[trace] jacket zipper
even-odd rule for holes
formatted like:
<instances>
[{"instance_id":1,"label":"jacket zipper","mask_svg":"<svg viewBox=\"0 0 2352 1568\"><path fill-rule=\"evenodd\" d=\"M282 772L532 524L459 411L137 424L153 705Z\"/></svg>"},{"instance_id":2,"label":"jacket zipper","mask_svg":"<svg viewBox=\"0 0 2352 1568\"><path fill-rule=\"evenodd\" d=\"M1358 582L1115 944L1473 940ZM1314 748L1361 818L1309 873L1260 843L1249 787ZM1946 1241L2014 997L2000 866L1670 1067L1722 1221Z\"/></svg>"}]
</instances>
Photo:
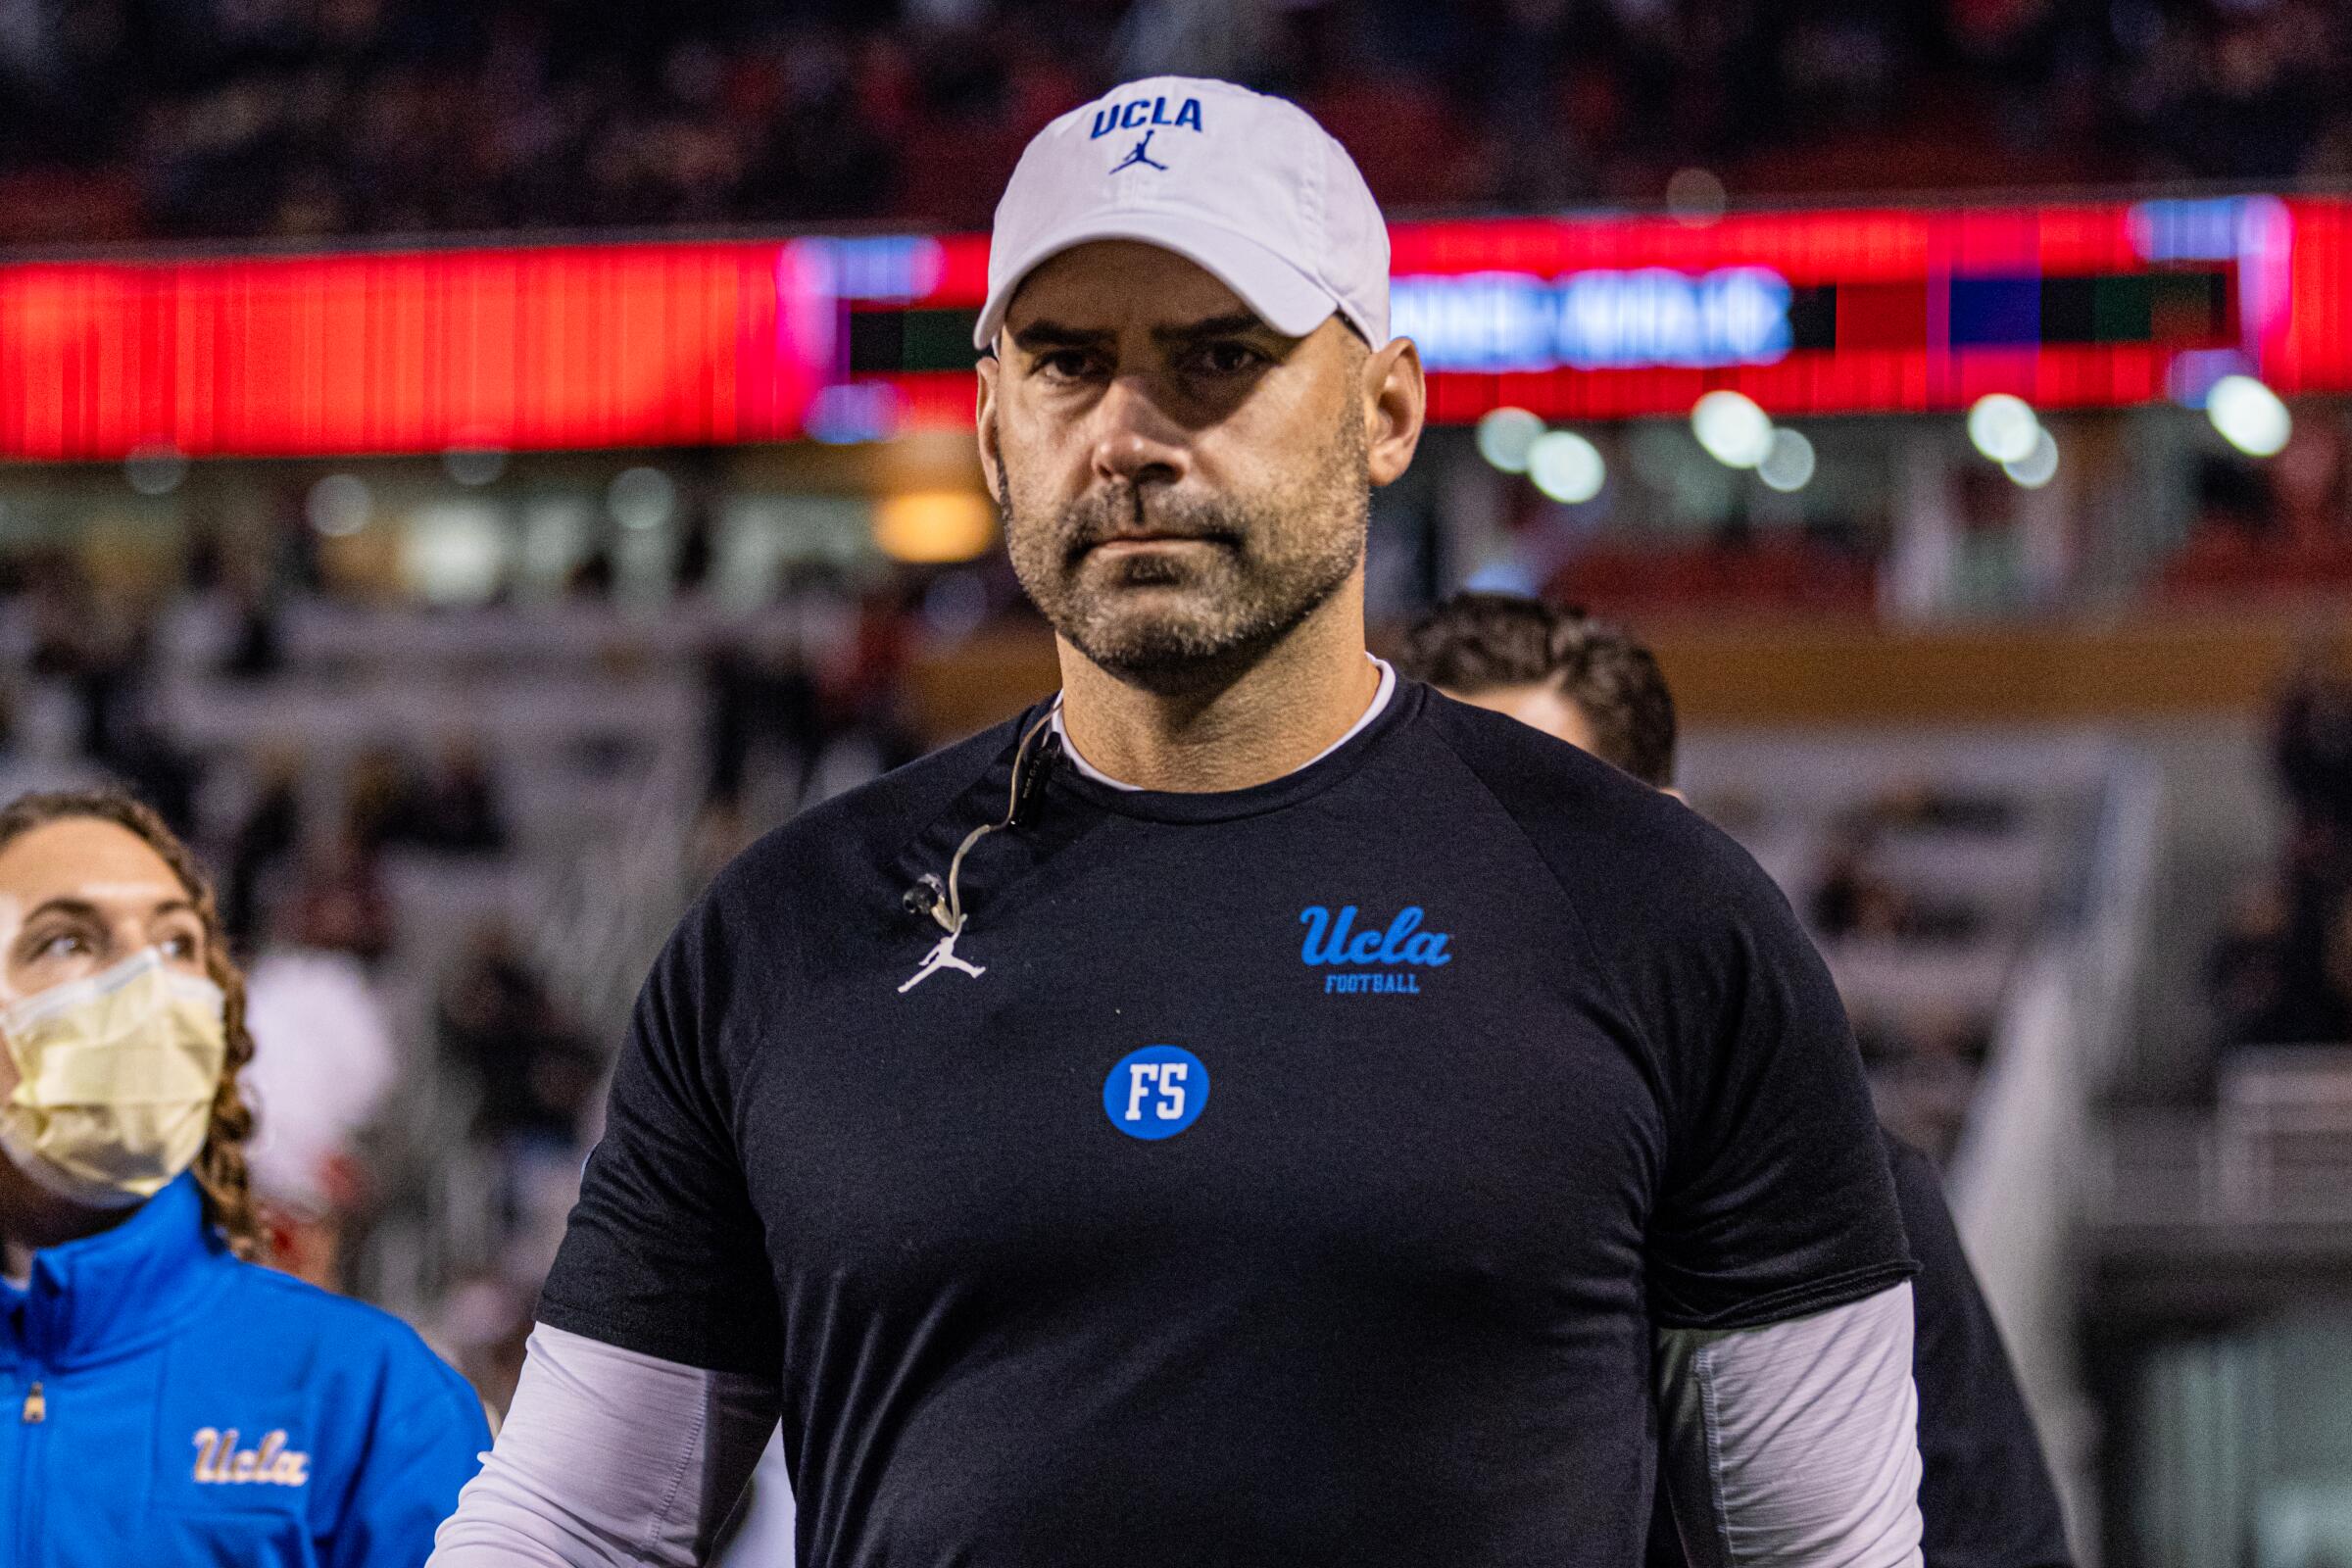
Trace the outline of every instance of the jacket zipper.
<instances>
[{"instance_id":1,"label":"jacket zipper","mask_svg":"<svg viewBox=\"0 0 2352 1568\"><path fill-rule=\"evenodd\" d=\"M28 1564L39 1561L40 1527L33 1501L37 1494L35 1450L48 1418L48 1401L42 1382L35 1377L29 1384L21 1409L20 1453L17 1481L16 1512L19 1520L17 1562Z\"/></svg>"}]
</instances>

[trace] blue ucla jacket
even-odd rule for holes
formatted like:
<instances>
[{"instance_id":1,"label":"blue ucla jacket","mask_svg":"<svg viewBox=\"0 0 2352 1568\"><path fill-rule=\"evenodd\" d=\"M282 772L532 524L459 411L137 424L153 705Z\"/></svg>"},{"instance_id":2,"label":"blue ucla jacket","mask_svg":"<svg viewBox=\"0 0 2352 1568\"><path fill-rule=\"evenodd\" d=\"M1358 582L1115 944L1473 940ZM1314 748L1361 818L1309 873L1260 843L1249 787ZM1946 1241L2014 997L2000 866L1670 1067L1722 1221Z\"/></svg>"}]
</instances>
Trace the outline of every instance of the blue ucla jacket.
<instances>
[{"instance_id":1,"label":"blue ucla jacket","mask_svg":"<svg viewBox=\"0 0 2352 1568\"><path fill-rule=\"evenodd\" d=\"M490 1439L479 1404L466 1383L395 1317L233 1257L203 1220L195 1182L183 1175L121 1226L94 1238L36 1252L28 1289L0 1284L0 1563L12 1568L124 1568L136 1564L234 1563L243 1568L416 1568Z\"/></svg>"}]
</instances>

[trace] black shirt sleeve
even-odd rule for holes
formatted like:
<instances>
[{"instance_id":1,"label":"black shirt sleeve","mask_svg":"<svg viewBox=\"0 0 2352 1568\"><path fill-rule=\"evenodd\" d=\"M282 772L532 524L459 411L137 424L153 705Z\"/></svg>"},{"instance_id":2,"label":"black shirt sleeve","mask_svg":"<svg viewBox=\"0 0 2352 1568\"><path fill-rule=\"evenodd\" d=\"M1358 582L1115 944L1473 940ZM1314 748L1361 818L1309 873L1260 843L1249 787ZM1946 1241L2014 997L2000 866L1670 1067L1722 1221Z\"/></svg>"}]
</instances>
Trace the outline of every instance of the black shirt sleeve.
<instances>
[{"instance_id":1,"label":"black shirt sleeve","mask_svg":"<svg viewBox=\"0 0 2352 1568\"><path fill-rule=\"evenodd\" d=\"M1718 1329L1761 1326L1858 1299L1902 1282L1911 1269L1859 1054L1833 981L1779 890L1739 847L1708 828L1689 885L1686 922L1657 931L1658 952L1638 964L1659 1054L1668 1138L1663 1181L1651 1221L1651 1314L1663 1326Z\"/></svg>"},{"instance_id":2,"label":"black shirt sleeve","mask_svg":"<svg viewBox=\"0 0 2352 1568\"><path fill-rule=\"evenodd\" d=\"M751 1202L732 1129L732 1096L719 1050L727 950L711 904L707 900L682 920L641 991L611 1090L606 1129L584 1167L582 1192L540 1301L540 1321L631 1350L702 1368L775 1377L781 1364L778 1311L760 1225Z\"/></svg>"},{"instance_id":3,"label":"black shirt sleeve","mask_svg":"<svg viewBox=\"0 0 2352 1568\"><path fill-rule=\"evenodd\" d=\"M1963 1250L1936 1171L1925 1155L1889 1136L1886 1148L1906 1230L1920 1267L1915 1290L1915 1378L1918 1385L1925 1561L1929 1568L2064 1568L2072 1562L2055 1486L1999 1334Z\"/></svg>"},{"instance_id":4,"label":"black shirt sleeve","mask_svg":"<svg viewBox=\"0 0 2352 1568\"><path fill-rule=\"evenodd\" d=\"M1912 1272L1860 1055L1832 979L1779 889L1739 844L1685 806L1568 745L1512 720L1436 698L1430 712L1449 744L1548 864L1586 939L1598 987L1616 1000L1620 1022L1652 1070L1664 1134L1649 1212L1646 1270L1650 1316L1662 1328L1725 1329L1763 1326L1860 1299L1899 1284Z\"/></svg>"}]
</instances>

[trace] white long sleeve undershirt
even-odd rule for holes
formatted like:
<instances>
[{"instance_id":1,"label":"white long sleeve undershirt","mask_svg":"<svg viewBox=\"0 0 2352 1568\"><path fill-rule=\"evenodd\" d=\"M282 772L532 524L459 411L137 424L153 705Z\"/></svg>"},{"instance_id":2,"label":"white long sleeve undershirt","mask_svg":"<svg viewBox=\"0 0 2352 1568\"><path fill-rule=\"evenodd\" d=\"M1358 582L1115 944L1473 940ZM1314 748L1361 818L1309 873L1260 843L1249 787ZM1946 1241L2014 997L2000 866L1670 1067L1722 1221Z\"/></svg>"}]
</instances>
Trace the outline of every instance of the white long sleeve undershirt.
<instances>
[{"instance_id":1,"label":"white long sleeve undershirt","mask_svg":"<svg viewBox=\"0 0 2352 1568\"><path fill-rule=\"evenodd\" d=\"M1720 1332L1667 1331L1658 1336L1658 1383L1667 1450L1666 1475L1692 1568L1918 1568L1921 1563L1911 1287L1907 1284L1850 1304L1766 1327ZM777 1423L778 1391L765 1381L664 1362L541 1324L533 1335L514 1404L487 1462L440 1532L429 1568L616 1568L641 1562L678 1568L705 1563Z\"/></svg>"},{"instance_id":2,"label":"white long sleeve undershirt","mask_svg":"<svg viewBox=\"0 0 2352 1568\"><path fill-rule=\"evenodd\" d=\"M1656 1366L1665 1453L1660 1485L1668 1488L1688 1561L1697 1568L1917 1568L1923 1563L1912 1287L1907 1283L1853 1303L1755 1330L1661 1332Z\"/></svg>"},{"instance_id":3,"label":"white long sleeve undershirt","mask_svg":"<svg viewBox=\"0 0 2352 1568\"><path fill-rule=\"evenodd\" d=\"M438 1530L430 1568L611 1568L643 1564L686 1568L702 1564L739 1498L778 1417L780 1398L774 1383L746 1375L713 1372L640 1354L542 1324L532 1333L514 1401L484 1467L461 1494L458 1509Z\"/></svg>"}]
</instances>

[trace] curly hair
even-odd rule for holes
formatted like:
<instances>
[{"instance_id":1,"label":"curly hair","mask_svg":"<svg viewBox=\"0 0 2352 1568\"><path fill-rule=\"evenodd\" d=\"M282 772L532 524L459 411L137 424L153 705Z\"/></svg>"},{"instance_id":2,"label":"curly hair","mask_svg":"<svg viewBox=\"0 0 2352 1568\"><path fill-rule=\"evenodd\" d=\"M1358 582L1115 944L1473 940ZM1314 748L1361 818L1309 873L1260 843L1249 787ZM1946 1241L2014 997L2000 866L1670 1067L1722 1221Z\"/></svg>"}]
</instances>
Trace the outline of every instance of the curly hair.
<instances>
[{"instance_id":1,"label":"curly hair","mask_svg":"<svg viewBox=\"0 0 2352 1568\"><path fill-rule=\"evenodd\" d=\"M1621 628L1573 607L1506 594L1461 592L1435 608L1412 628L1396 665L1402 674L1471 698L1498 687L1545 683L1573 702L1593 729L1595 754L1654 788L1673 785L1678 724L1673 701L1660 666L1649 649Z\"/></svg>"},{"instance_id":2,"label":"curly hair","mask_svg":"<svg viewBox=\"0 0 2352 1568\"><path fill-rule=\"evenodd\" d=\"M226 1048L223 1070L212 1106L207 1136L192 1168L203 1199L206 1220L220 1232L235 1256L256 1261L266 1253L266 1243L253 1199L245 1149L255 1129L255 1114L242 1096L238 1074L254 1055L254 1042L246 1024L244 976L230 957L213 887L195 856L154 809L121 789L101 789L24 794L0 809L0 851L34 828L62 820L94 819L118 825L137 837L163 858L184 890L204 929L206 972L224 994Z\"/></svg>"}]
</instances>

